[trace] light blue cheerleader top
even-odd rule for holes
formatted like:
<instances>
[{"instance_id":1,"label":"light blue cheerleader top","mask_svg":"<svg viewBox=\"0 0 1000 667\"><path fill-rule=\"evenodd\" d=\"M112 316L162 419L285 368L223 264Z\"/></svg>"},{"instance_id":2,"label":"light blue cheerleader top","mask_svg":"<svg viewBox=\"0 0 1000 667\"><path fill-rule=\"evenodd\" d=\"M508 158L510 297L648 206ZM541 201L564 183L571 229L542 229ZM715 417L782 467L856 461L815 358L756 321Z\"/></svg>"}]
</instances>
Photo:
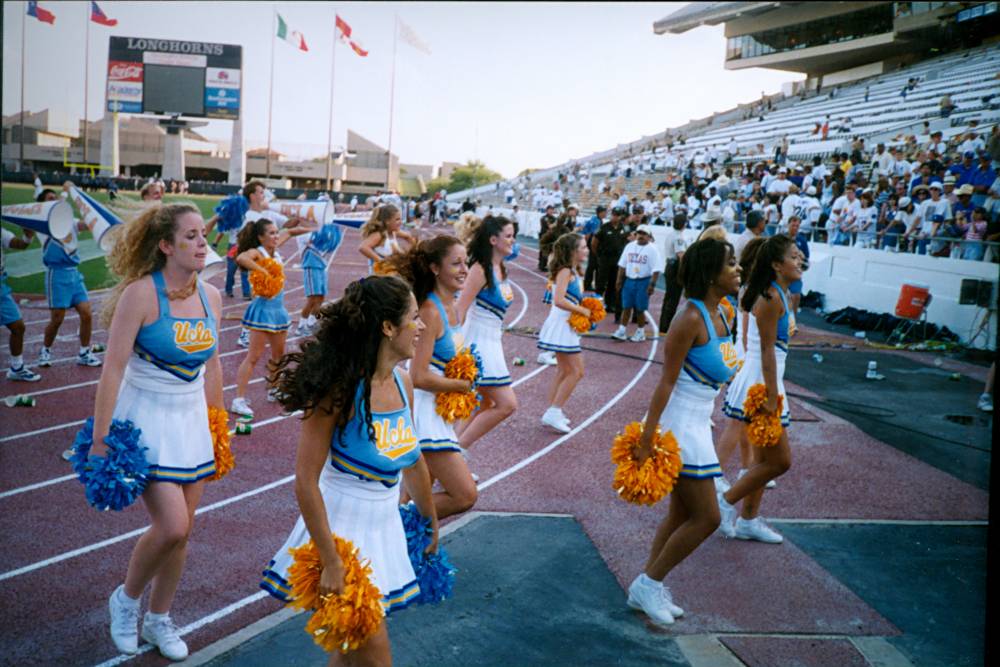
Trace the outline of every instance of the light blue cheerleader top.
<instances>
[{"instance_id":1,"label":"light blue cheerleader top","mask_svg":"<svg viewBox=\"0 0 1000 667\"><path fill-rule=\"evenodd\" d=\"M794 317L790 315L790 310L785 292L776 281L772 281L772 285L778 293L783 305L784 311L778 321L775 346L779 349L787 354L789 346L789 338L794 329Z\"/></svg>"},{"instance_id":2,"label":"light blue cheerleader top","mask_svg":"<svg viewBox=\"0 0 1000 667\"><path fill-rule=\"evenodd\" d=\"M176 318L171 316L165 281L161 271L155 271L151 276L156 290L159 315L157 320L140 328L135 340L134 351L142 359L169 373L178 379L189 382L197 379L203 366L214 353L217 345L217 325L200 280L197 286L199 296L207 317L195 318Z\"/></svg>"},{"instance_id":3,"label":"light blue cheerleader top","mask_svg":"<svg viewBox=\"0 0 1000 667\"><path fill-rule=\"evenodd\" d=\"M500 281L497 276L495 270L491 267L493 274L493 283L492 287L484 286L477 295L475 301L475 305L484 310L494 315L502 321L509 306L513 301L513 293L507 280Z\"/></svg>"},{"instance_id":4,"label":"light blue cheerleader top","mask_svg":"<svg viewBox=\"0 0 1000 667\"><path fill-rule=\"evenodd\" d=\"M577 275L575 275L573 280L568 283L565 295L566 299L573 305L579 305L583 297L582 282L581 278ZM553 287L553 294L554 292L554 285Z\"/></svg>"},{"instance_id":5,"label":"light blue cheerleader top","mask_svg":"<svg viewBox=\"0 0 1000 667\"><path fill-rule=\"evenodd\" d=\"M409 403L398 369L393 369L395 383L404 404L400 409L388 412L371 412L375 434L375 441L370 439L362 408L363 396L363 382L359 382L354 401L354 413L347 425L339 432L335 432L332 439L330 462L334 469L365 482L381 483L385 487L391 488L399 482L400 471L416 463L421 452L412 422Z\"/></svg>"},{"instance_id":6,"label":"light blue cheerleader top","mask_svg":"<svg viewBox=\"0 0 1000 667\"><path fill-rule=\"evenodd\" d=\"M444 329L442 335L435 340L432 356L430 363L433 367L443 371L447 363L454 358L458 350L456 339L461 345L461 326L450 324L446 310L437 295L433 292L427 297L436 304Z\"/></svg>"},{"instance_id":7,"label":"light blue cheerleader top","mask_svg":"<svg viewBox=\"0 0 1000 667\"><path fill-rule=\"evenodd\" d=\"M704 345L690 347L682 366L685 377L699 384L718 390L731 379L738 369L738 358L732 341L730 328L721 305L719 310L727 333L722 336L718 335L707 308L701 299L689 299L699 310L704 321L709 339Z\"/></svg>"},{"instance_id":8,"label":"light blue cheerleader top","mask_svg":"<svg viewBox=\"0 0 1000 667\"><path fill-rule=\"evenodd\" d=\"M42 260L44 265L49 268L75 268L80 264L81 260L77 250L76 231L74 228L71 233L73 238L69 246L51 237L46 238L43 244Z\"/></svg>"}]
</instances>

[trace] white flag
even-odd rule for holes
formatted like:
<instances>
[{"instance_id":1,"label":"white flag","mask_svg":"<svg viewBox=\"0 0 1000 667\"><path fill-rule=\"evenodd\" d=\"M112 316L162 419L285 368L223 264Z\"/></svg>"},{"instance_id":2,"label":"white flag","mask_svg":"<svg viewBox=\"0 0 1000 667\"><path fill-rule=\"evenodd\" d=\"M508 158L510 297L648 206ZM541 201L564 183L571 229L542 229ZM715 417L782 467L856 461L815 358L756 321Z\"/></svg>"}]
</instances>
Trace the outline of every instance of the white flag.
<instances>
[{"instance_id":1,"label":"white flag","mask_svg":"<svg viewBox=\"0 0 1000 667\"><path fill-rule=\"evenodd\" d=\"M418 51L431 56L431 50L407 24L400 19L398 22L399 28L399 38L404 42L408 44Z\"/></svg>"}]
</instances>

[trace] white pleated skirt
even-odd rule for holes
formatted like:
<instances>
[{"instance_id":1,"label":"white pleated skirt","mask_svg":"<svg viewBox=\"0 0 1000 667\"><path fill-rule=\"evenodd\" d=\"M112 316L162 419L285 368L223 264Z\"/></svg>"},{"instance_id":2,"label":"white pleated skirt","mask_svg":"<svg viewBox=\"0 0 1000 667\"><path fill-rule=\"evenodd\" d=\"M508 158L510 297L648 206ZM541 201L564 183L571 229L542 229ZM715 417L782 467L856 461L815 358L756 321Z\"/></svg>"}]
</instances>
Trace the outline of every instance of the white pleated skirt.
<instances>
[{"instance_id":1,"label":"white pleated skirt","mask_svg":"<svg viewBox=\"0 0 1000 667\"><path fill-rule=\"evenodd\" d=\"M740 370L732 380L726 393L723 405L723 411L728 417L745 422L751 421L744 415L743 405L750 387L756 384L764 384L761 360L759 354L747 354ZM776 367L778 394L784 397L781 416L781 424L786 427L790 425L790 418L789 403L783 382L783 378L785 367L785 355L776 350Z\"/></svg>"},{"instance_id":2,"label":"white pleated skirt","mask_svg":"<svg viewBox=\"0 0 1000 667\"><path fill-rule=\"evenodd\" d=\"M151 481L184 483L193 483L215 473L214 449L208 422L208 410L204 390L204 376L203 371L195 380L188 382L175 378L151 363L134 356L129 361L121 383L113 414L113 419L130 420L141 430L140 444L147 448L145 455L150 468L148 477Z\"/></svg>"},{"instance_id":3,"label":"white pleated skirt","mask_svg":"<svg viewBox=\"0 0 1000 667\"><path fill-rule=\"evenodd\" d=\"M359 550L358 556L361 561L370 560L373 582L382 594L382 604L387 614L404 608L416 600L420 589L408 556L405 535L399 512L399 486L388 487L376 482L365 482L337 471L327 462L320 476L319 483L331 531L338 536L351 541ZM290 601L291 588L287 580L289 568L293 561L288 549L305 545L311 538L301 515L288 538L264 571L260 587L284 602Z\"/></svg>"},{"instance_id":4,"label":"white pleated skirt","mask_svg":"<svg viewBox=\"0 0 1000 667\"><path fill-rule=\"evenodd\" d=\"M536 346L543 350L561 353L581 353L580 337L569 325L570 312L559 308L553 305L539 333L539 339Z\"/></svg>"},{"instance_id":5,"label":"white pleated skirt","mask_svg":"<svg viewBox=\"0 0 1000 667\"><path fill-rule=\"evenodd\" d=\"M413 413L414 425L420 447L423 452L432 452L461 451L453 425L445 421L438 413L436 409L436 393L414 388ZM440 371L431 366L431 371L441 375Z\"/></svg>"},{"instance_id":6,"label":"white pleated skirt","mask_svg":"<svg viewBox=\"0 0 1000 667\"><path fill-rule=\"evenodd\" d=\"M502 319L474 305L470 309L462 331L465 344L469 346L475 344L483 362L483 376L479 382L479 386L490 387L507 386L511 384L511 378L505 358L502 344L503 326Z\"/></svg>"},{"instance_id":7,"label":"white pleated skirt","mask_svg":"<svg viewBox=\"0 0 1000 667\"><path fill-rule=\"evenodd\" d=\"M672 432L677 441L681 456L682 469L679 475L696 479L717 477L722 475L712 436L711 419L714 407L714 399L718 392L708 387L692 387L693 391L685 391L686 387L678 382L659 421L662 430Z\"/></svg>"}]
</instances>

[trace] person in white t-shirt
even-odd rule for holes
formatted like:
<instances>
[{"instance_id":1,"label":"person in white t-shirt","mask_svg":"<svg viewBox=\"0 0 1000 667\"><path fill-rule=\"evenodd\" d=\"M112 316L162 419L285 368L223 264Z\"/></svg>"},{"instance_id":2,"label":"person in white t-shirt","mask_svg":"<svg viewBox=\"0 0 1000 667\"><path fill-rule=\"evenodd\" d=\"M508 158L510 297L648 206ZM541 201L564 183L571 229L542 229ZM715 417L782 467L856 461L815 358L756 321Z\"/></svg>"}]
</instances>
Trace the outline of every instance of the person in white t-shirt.
<instances>
[{"instance_id":1,"label":"person in white t-shirt","mask_svg":"<svg viewBox=\"0 0 1000 667\"><path fill-rule=\"evenodd\" d=\"M513 203L515 194L514 190L509 184L506 189L504 194L505 198L505 202L509 205Z\"/></svg>"},{"instance_id":2,"label":"person in white t-shirt","mask_svg":"<svg viewBox=\"0 0 1000 667\"><path fill-rule=\"evenodd\" d=\"M812 230L817 226L822 210L822 208L816 196L816 188L811 186L806 189L806 196L800 196L796 209L796 215L798 215L801 221L800 233L804 233L807 237L811 237Z\"/></svg>"},{"instance_id":3,"label":"person in white t-shirt","mask_svg":"<svg viewBox=\"0 0 1000 667\"><path fill-rule=\"evenodd\" d=\"M627 324L631 322L633 309L635 310L638 327L635 333L630 339L634 342L641 342L645 340L645 313L649 306L649 296L653 293L663 262L659 251L652 241L653 231L649 225L643 224L636 229L636 240L626 245L619 259L618 265L617 288L621 296L622 314L621 324L612 337L620 340L627 340Z\"/></svg>"},{"instance_id":4,"label":"person in white t-shirt","mask_svg":"<svg viewBox=\"0 0 1000 667\"><path fill-rule=\"evenodd\" d=\"M763 213L765 220L767 233L773 234L777 232L781 217L780 210L777 203L780 197L775 193L767 195L767 202L763 208Z\"/></svg>"},{"instance_id":5,"label":"person in white t-shirt","mask_svg":"<svg viewBox=\"0 0 1000 667\"><path fill-rule=\"evenodd\" d=\"M855 226L857 233L857 245L866 248L875 247L878 215L878 208L875 206L873 193L869 190L862 191L860 199L861 206L858 212Z\"/></svg>"},{"instance_id":6,"label":"person in white t-shirt","mask_svg":"<svg viewBox=\"0 0 1000 667\"><path fill-rule=\"evenodd\" d=\"M789 192L784 198L781 203L781 223L783 227L787 226L787 222L791 216L796 215L800 201L799 190L793 183L790 187ZM803 218L800 215L800 220Z\"/></svg>"},{"instance_id":7,"label":"person in white t-shirt","mask_svg":"<svg viewBox=\"0 0 1000 667\"><path fill-rule=\"evenodd\" d=\"M781 167L778 171L777 177L769 182L766 189L767 194L779 194L783 195L788 193L792 184L787 178L787 170L785 167Z\"/></svg>"},{"instance_id":8,"label":"person in white t-shirt","mask_svg":"<svg viewBox=\"0 0 1000 667\"><path fill-rule=\"evenodd\" d=\"M927 244L929 240L939 235L944 228L953 220L953 214L950 202L942 196L942 184L935 180L928 187L931 197L922 203L919 212L921 231L918 241L917 253L924 255L927 251ZM935 253L941 250L946 244L941 241L931 241L930 253Z\"/></svg>"},{"instance_id":9,"label":"person in white t-shirt","mask_svg":"<svg viewBox=\"0 0 1000 667\"><path fill-rule=\"evenodd\" d=\"M833 203L828 225L830 245L850 245L851 233L854 229L862 204L857 200L854 186L848 185L845 194L837 198Z\"/></svg>"},{"instance_id":10,"label":"person in white t-shirt","mask_svg":"<svg viewBox=\"0 0 1000 667\"><path fill-rule=\"evenodd\" d=\"M39 175L35 172L33 184L34 188L33 198L37 201L38 197L43 191L43 185Z\"/></svg>"}]
</instances>

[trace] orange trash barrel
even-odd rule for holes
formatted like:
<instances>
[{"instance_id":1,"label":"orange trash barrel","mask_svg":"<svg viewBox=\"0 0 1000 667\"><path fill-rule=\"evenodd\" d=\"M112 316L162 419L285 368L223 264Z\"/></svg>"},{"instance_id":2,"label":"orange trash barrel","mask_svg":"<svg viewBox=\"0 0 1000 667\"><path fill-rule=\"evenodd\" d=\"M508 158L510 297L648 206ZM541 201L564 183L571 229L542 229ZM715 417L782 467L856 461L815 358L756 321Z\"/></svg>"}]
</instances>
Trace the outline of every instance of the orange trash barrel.
<instances>
[{"instance_id":1,"label":"orange trash barrel","mask_svg":"<svg viewBox=\"0 0 1000 667\"><path fill-rule=\"evenodd\" d=\"M895 309L895 315L900 318L909 319L919 319L923 313L930 300L929 285L904 283L901 287L900 294Z\"/></svg>"}]
</instances>

